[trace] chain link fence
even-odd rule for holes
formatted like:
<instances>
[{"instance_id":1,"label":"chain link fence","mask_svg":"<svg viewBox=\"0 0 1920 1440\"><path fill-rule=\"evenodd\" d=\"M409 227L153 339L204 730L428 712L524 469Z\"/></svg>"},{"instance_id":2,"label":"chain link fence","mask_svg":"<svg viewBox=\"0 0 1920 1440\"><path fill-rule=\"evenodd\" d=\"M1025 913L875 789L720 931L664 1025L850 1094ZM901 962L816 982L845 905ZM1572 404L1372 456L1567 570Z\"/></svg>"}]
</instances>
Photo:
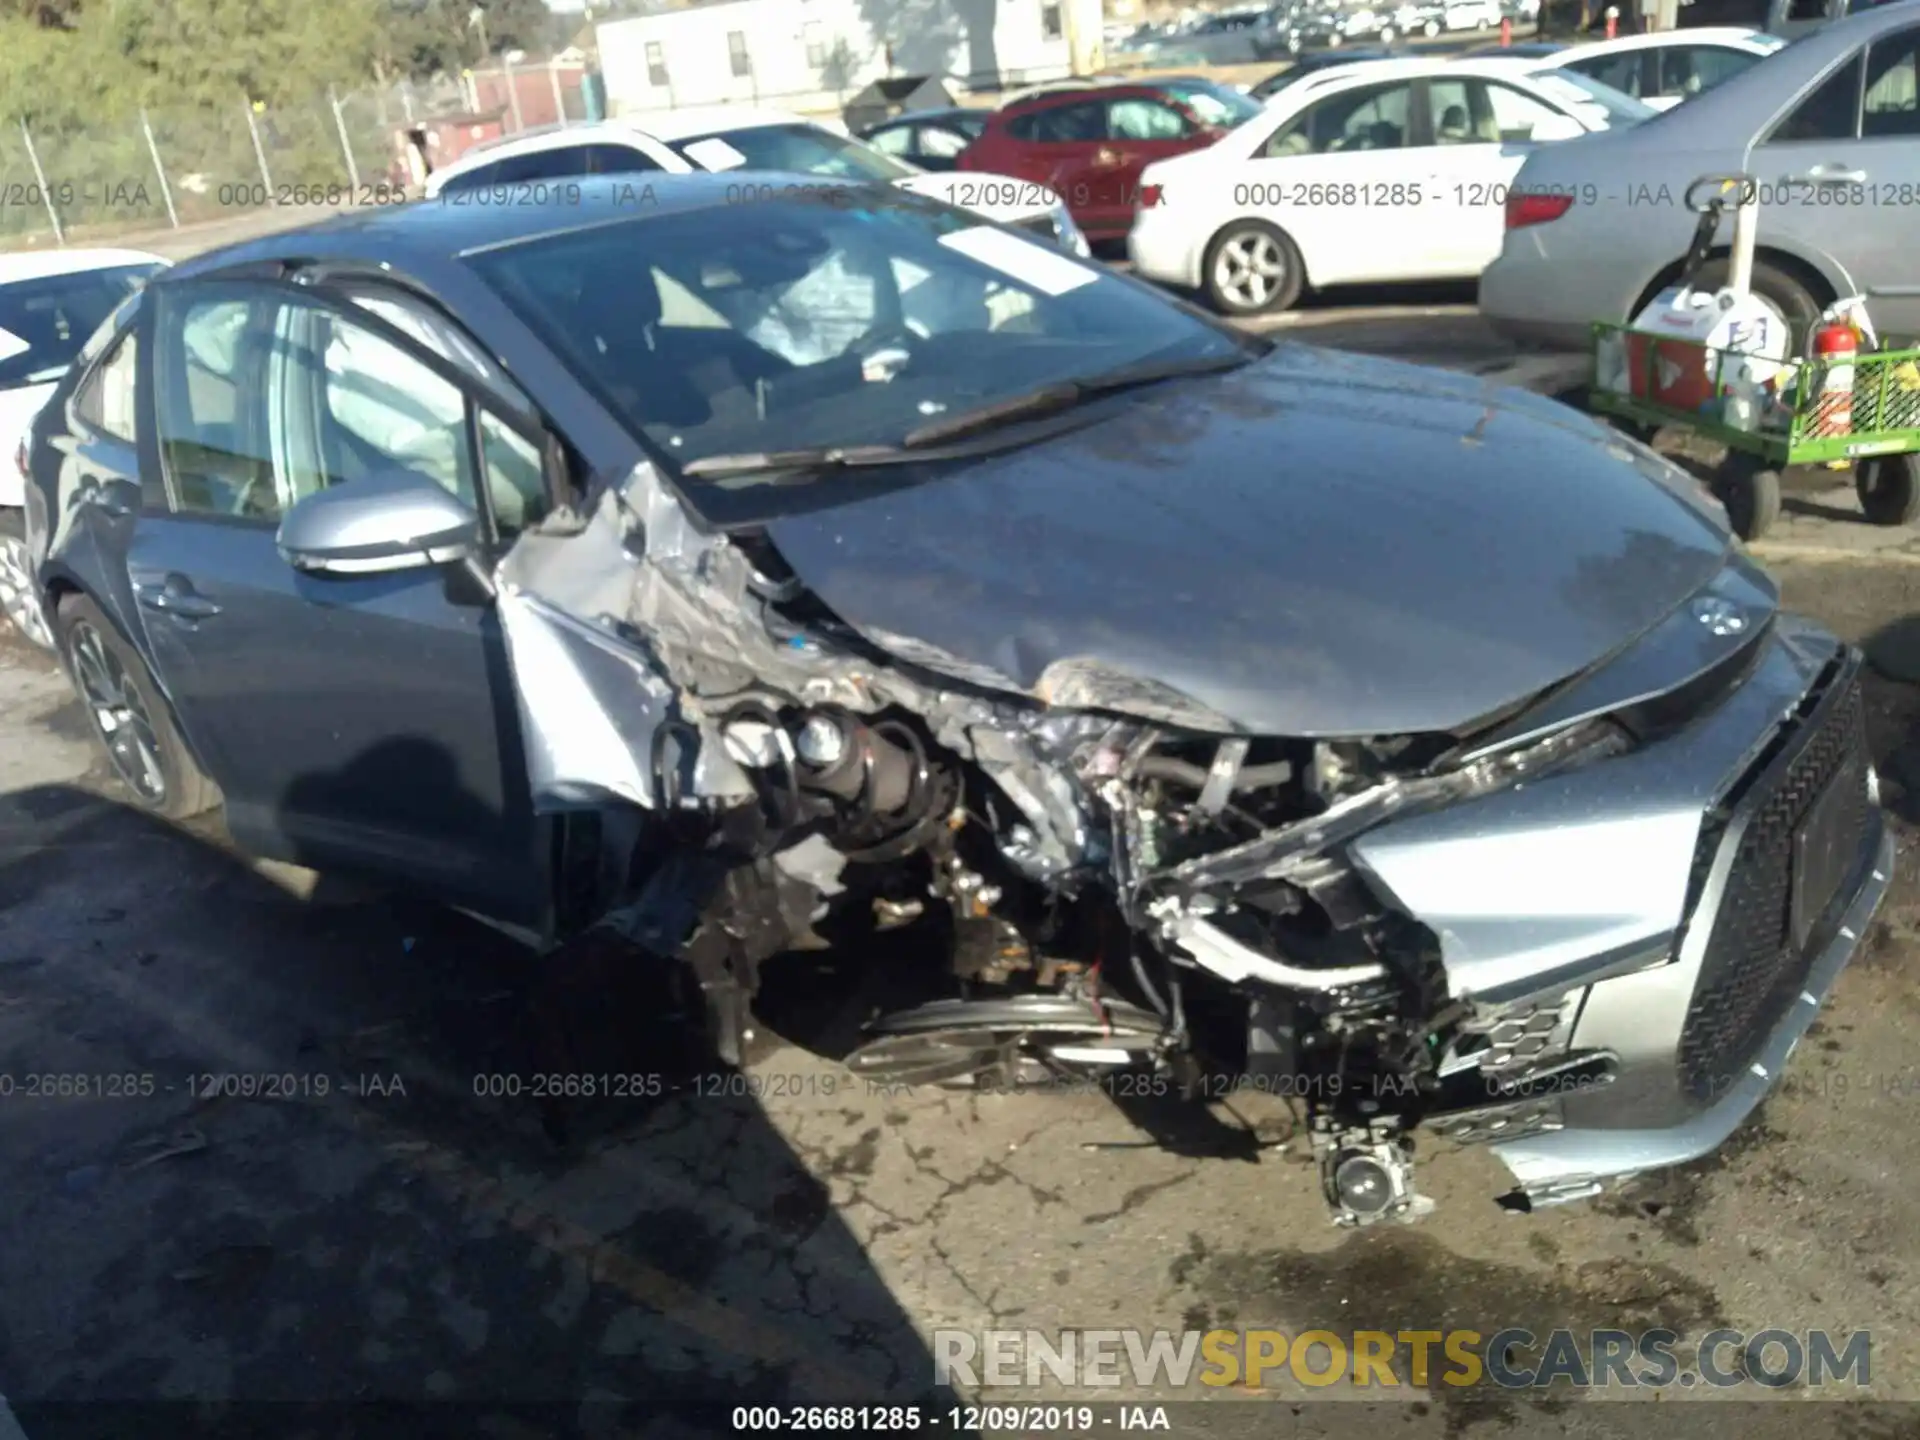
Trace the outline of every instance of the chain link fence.
<instances>
[{"instance_id":1,"label":"chain link fence","mask_svg":"<svg viewBox=\"0 0 1920 1440\"><path fill-rule=\"evenodd\" d=\"M110 243L119 236L191 226L262 208L356 203L355 190L404 182L394 136L403 125L463 112L470 98L459 81L319 93L300 103L264 106L239 97L222 107L155 107L120 120L61 127L0 116L0 247L12 249L61 244Z\"/></svg>"}]
</instances>

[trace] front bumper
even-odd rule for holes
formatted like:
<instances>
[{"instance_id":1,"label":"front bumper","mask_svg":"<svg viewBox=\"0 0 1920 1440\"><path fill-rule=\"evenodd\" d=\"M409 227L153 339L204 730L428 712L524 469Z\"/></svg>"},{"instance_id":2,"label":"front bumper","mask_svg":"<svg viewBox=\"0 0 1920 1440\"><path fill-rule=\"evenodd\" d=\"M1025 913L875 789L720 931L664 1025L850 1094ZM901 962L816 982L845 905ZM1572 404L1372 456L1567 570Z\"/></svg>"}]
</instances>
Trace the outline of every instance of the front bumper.
<instances>
[{"instance_id":1,"label":"front bumper","mask_svg":"<svg viewBox=\"0 0 1920 1440\"><path fill-rule=\"evenodd\" d=\"M1896 854L1895 839L1877 812L1872 816L1872 858L1830 940L1817 952L1801 986L1747 1068L1722 1089L1719 1098L1679 1124L1643 1129L1564 1129L1493 1146L1523 1192L1537 1205L1594 1193L1603 1181L1679 1164L1710 1154L1728 1139L1768 1095L1849 960L1857 950L1890 885Z\"/></svg>"},{"instance_id":2,"label":"front bumper","mask_svg":"<svg viewBox=\"0 0 1920 1440\"><path fill-rule=\"evenodd\" d=\"M1535 1088L1526 1106L1491 1105L1464 1127L1438 1121L1442 1134L1490 1145L1535 1205L1594 1193L1603 1181L1700 1157L1719 1146L1764 1097L1867 928L1889 885L1894 853L1865 744L1860 657L1812 624L1778 615L1737 688L1679 730L1627 754L1442 811L1387 824L1356 842L1352 853L1377 888L1438 935L1451 993L1477 1002L1492 1019L1539 1012L1555 1015L1552 1059L1596 1062L1562 1087Z\"/></svg>"}]
</instances>

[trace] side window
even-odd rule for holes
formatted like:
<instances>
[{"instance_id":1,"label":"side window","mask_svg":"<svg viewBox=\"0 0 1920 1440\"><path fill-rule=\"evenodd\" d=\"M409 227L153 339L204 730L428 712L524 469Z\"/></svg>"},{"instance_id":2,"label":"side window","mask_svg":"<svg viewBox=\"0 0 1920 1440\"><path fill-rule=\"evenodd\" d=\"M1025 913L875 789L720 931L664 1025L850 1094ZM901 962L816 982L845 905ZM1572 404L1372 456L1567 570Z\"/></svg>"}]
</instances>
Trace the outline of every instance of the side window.
<instances>
[{"instance_id":1,"label":"side window","mask_svg":"<svg viewBox=\"0 0 1920 1440\"><path fill-rule=\"evenodd\" d=\"M586 146L571 145L504 158L449 179L443 188L443 193L541 181L575 178L586 174Z\"/></svg>"},{"instance_id":2,"label":"side window","mask_svg":"<svg viewBox=\"0 0 1920 1440\"><path fill-rule=\"evenodd\" d=\"M938 126L922 126L918 132L918 153L924 156L937 159L956 158L971 143L968 137L958 131Z\"/></svg>"},{"instance_id":3,"label":"side window","mask_svg":"<svg viewBox=\"0 0 1920 1440\"><path fill-rule=\"evenodd\" d=\"M387 339L331 311L292 305L282 311L270 403L275 453L282 461L284 505L331 485L384 472L403 471L434 481L479 511L483 500L503 538L543 518L549 506L540 449L498 418L481 410L482 453L478 465L468 424L469 402L466 392ZM414 323L395 326L461 364L444 328L435 336L414 312ZM392 303L392 311L407 312L403 303Z\"/></svg>"},{"instance_id":4,"label":"side window","mask_svg":"<svg viewBox=\"0 0 1920 1440\"><path fill-rule=\"evenodd\" d=\"M1412 92L1409 84L1399 84L1356 92L1341 92L1319 103L1308 114L1313 153L1341 153L1398 149L1407 146Z\"/></svg>"},{"instance_id":5,"label":"side window","mask_svg":"<svg viewBox=\"0 0 1920 1440\"><path fill-rule=\"evenodd\" d=\"M913 126L899 125L876 131L866 137L866 143L882 153L897 156L906 156L913 153Z\"/></svg>"},{"instance_id":6,"label":"side window","mask_svg":"<svg viewBox=\"0 0 1920 1440\"><path fill-rule=\"evenodd\" d=\"M128 331L90 375L73 401L75 413L90 427L106 437L132 443L137 439L135 408L138 350L137 331Z\"/></svg>"},{"instance_id":7,"label":"side window","mask_svg":"<svg viewBox=\"0 0 1920 1440\"><path fill-rule=\"evenodd\" d=\"M1123 99L1111 103L1108 108L1107 124L1109 135L1115 139L1141 141L1179 140L1191 134L1193 128L1185 116L1171 107L1157 101L1141 99Z\"/></svg>"},{"instance_id":8,"label":"side window","mask_svg":"<svg viewBox=\"0 0 1920 1440\"><path fill-rule=\"evenodd\" d=\"M1488 108L1488 118L1482 121L1476 113L1476 123L1493 139L1501 143L1525 141L1532 139L1536 126L1545 120L1562 118L1560 112L1525 92L1499 82L1489 82L1483 87Z\"/></svg>"},{"instance_id":9,"label":"side window","mask_svg":"<svg viewBox=\"0 0 1920 1440\"><path fill-rule=\"evenodd\" d=\"M1659 75L1658 93L1662 95L1693 95L1719 84L1748 69L1762 57L1743 51L1715 46L1682 46L1658 51Z\"/></svg>"},{"instance_id":10,"label":"side window","mask_svg":"<svg viewBox=\"0 0 1920 1440\"><path fill-rule=\"evenodd\" d=\"M1482 144L1497 143L1500 137L1495 129L1486 83L1476 79L1436 79L1429 82L1427 91L1435 143L1439 145Z\"/></svg>"},{"instance_id":11,"label":"side window","mask_svg":"<svg viewBox=\"0 0 1920 1440\"><path fill-rule=\"evenodd\" d=\"M1106 106L1098 102L1056 105L1011 117L1007 123L1009 131L1016 138L1031 142L1060 144L1096 142L1107 138Z\"/></svg>"},{"instance_id":12,"label":"side window","mask_svg":"<svg viewBox=\"0 0 1920 1440\"><path fill-rule=\"evenodd\" d=\"M1869 49L1861 118L1861 136L1865 138L1920 136L1920 56L1920 30L1909 30L1876 41Z\"/></svg>"},{"instance_id":13,"label":"side window","mask_svg":"<svg viewBox=\"0 0 1920 1440\"><path fill-rule=\"evenodd\" d=\"M1630 51L1622 54L1571 63L1566 67L1638 99L1643 94L1642 71L1643 52Z\"/></svg>"},{"instance_id":14,"label":"side window","mask_svg":"<svg viewBox=\"0 0 1920 1440\"><path fill-rule=\"evenodd\" d=\"M525 411L532 412L536 408L521 388L501 371L464 332L425 303L391 291L348 285L339 287L337 293L391 325L416 342L463 369Z\"/></svg>"},{"instance_id":15,"label":"side window","mask_svg":"<svg viewBox=\"0 0 1920 1440\"><path fill-rule=\"evenodd\" d=\"M635 147L621 144L596 143L579 148L583 167L581 173L592 175L608 175L658 171L661 167L654 159Z\"/></svg>"},{"instance_id":16,"label":"side window","mask_svg":"<svg viewBox=\"0 0 1920 1440\"><path fill-rule=\"evenodd\" d=\"M156 316L155 408L159 451L180 512L245 519L271 520L279 514L261 377L271 343L264 327L271 317L271 302L219 296L195 296L190 290L169 295Z\"/></svg>"},{"instance_id":17,"label":"side window","mask_svg":"<svg viewBox=\"0 0 1920 1440\"><path fill-rule=\"evenodd\" d=\"M1790 22L1809 22L1824 19L1827 13L1828 0L1790 0L1785 18Z\"/></svg>"},{"instance_id":18,"label":"side window","mask_svg":"<svg viewBox=\"0 0 1920 1440\"><path fill-rule=\"evenodd\" d=\"M1770 143L1850 139L1855 138L1858 124L1863 60L1857 56L1833 74L1794 109L1769 138Z\"/></svg>"}]
</instances>

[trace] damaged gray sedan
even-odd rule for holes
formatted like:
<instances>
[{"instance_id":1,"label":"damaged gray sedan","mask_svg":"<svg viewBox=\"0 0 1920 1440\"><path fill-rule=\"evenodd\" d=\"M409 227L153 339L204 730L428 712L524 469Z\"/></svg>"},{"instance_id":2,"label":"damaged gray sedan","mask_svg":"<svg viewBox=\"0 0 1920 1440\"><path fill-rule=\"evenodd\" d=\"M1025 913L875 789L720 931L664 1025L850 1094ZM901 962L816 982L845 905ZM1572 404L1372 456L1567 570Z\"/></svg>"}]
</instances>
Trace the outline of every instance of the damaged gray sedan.
<instances>
[{"instance_id":1,"label":"damaged gray sedan","mask_svg":"<svg viewBox=\"0 0 1920 1440\"><path fill-rule=\"evenodd\" d=\"M1770 1087L1883 898L1894 858L1865 744L1858 656L1790 614L1693 483L1643 448L1556 404L1470 378L1242 336L1126 278L918 197L786 178L658 177L639 206L594 181L560 204L426 205L354 217L213 254L160 276L98 335L36 428L27 505L36 590L109 756L142 805L174 817L220 805L235 841L259 855L401 881L560 952L588 944L683 985L703 1044L737 1064L761 979L800 952L916 924L935 990L874 1017L848 1065L884 1080L971 1086L1033 1076L1153 1075L1200 1098L1243 1084L1302 1102L1333 1217L1349 1225L1422 1213L1411 1157L1418 1131L1493 1146L1530 1207L1716 1148Z\"/></svg>"}]
</instances>

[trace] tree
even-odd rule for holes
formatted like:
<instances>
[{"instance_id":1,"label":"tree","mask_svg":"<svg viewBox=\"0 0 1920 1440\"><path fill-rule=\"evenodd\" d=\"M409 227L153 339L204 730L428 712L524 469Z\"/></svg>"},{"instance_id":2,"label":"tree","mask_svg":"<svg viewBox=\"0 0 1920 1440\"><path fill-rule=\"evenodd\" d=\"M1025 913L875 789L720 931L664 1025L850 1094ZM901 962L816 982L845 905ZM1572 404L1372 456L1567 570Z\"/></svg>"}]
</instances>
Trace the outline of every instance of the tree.
<instances>
[{"instance_id":1,"label":"tree","mask_svg":"<svg viewBox=\"0 0 1920 1440\"><path fill-rule=\"evenodd\" d=\"M76 28L82 9L81 0L0 0L0 20L12 19L26 21L40 28L70 31Z\"/></svg>"}]
</instances>

